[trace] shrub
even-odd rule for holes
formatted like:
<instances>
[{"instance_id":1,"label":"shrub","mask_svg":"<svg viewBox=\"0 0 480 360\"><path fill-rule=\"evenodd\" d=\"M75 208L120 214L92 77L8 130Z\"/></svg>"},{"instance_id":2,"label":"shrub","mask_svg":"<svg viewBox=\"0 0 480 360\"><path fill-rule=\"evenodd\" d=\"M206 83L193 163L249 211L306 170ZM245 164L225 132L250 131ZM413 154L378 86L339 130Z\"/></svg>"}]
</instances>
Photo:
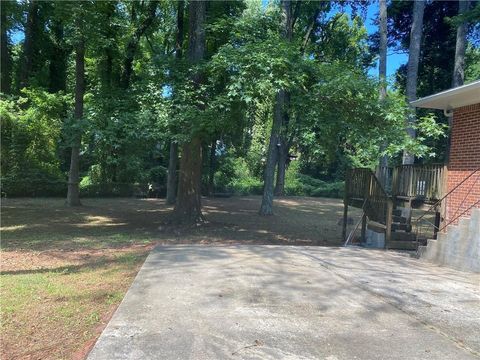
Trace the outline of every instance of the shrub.
<instances>
[{"instance_id":1,"label":"shrub","mask_svg":"<svg viewBox=\"0 0 480 360\"><path fill-rule=\"evenodd\" d=\"M38 89L23 89L20 97L4 96L0 100L1 156L2 192L8 196L65 196L67 187L66 177L60 168L60 163L57 157L59 150L59 145L63 120L67 114L70 98L60 93L54 94Z\"/></svg>"},{"instance_id":2,"label":"shrub","mask_svg":"<svg viewBox=\"0 0 480 360\"><path fill-rule=\"evenodd\" d=\"M244 177L233 181L229 184L228 189L235 194L240 195L261 195L263 192L263 182L255 178L251 177Z\"/></svg>"},{"instance_id":3,"label":"shrub","mask_svg":"<svg viewBox=\"0 0 480 360\"><path fill-rule=\"evenodd\" d=\"M344 182L334 182L330 183L299 173L299 162L292 162L286 172L286 177L285 194L288 195L304 196L323 197L341 198L343 196Z\"/></svg>"},{"instance_id":4,"label":"shrub","mask_svg":"<svg viewBox=\"0 0 480 360\"><path fill-rule=\"evenodd\" d=\"M319 187L313 190L310 195L316 197L343 198L344 186L344 182L335 182L331 183L325 183L325 185L321 187Z\"/></svg>"}]
</instances>

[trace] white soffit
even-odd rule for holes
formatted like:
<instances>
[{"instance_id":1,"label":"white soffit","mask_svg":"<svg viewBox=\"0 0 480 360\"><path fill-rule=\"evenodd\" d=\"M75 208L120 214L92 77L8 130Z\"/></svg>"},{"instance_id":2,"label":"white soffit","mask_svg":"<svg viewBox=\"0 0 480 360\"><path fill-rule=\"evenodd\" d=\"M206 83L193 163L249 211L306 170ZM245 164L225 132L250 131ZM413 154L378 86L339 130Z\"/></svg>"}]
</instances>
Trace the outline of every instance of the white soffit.
<instances>
[{"instance_id":1,"label":"white soffit","mask_svg":"<svg viewBox=\"0 0 480 360\"><path fill-rule=\"evenodd\" d=\"M478 103L480 103L480 79L471 83L422 98L411 102L410 104L415 107L424 108L436 109L449 110Z\"/></svg>"}]
</instances>

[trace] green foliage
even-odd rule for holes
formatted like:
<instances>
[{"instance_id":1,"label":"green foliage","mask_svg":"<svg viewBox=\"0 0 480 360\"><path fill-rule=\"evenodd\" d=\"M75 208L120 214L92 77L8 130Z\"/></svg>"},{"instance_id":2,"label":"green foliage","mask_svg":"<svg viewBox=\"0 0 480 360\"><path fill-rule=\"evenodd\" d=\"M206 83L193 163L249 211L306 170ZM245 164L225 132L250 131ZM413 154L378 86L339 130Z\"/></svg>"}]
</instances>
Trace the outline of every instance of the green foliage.
<instances>
[{"instance_id":1,"label":"green foliage","mask_svg":"<svg viewBox=\"0 0 480 360\"><path fill-rule=\"evenodd\" d=\"M165 139L165 133L167 118L168 102L161 97L161 92L150 84L144 84L143 88L127 93L112 93L106 94L100 91L88 96L86 116L88 127L84 130L85 154L89 157L93 167L89 171L93 183L110 183L114 182L125 183L142 183L163 181L157 174L151 169L159 165L155 164L163 155L162 143Z\"/></svg>"},{"instance_id":2,"label":"green foliage","mask_svg":"<svg viewBox=\"0 0 480 360\"><path fill-rule=\"evenodd\" d=\"M480 79L480 48L475 48L470 45L466 50L466 62L468 65L465 70L465 79L466 83ZM476 7L480 9L480 4Z\"/></svg>"},{"instance_id":3,"label":"green foliage","mask_svg":"<svg viewBox=\"0 0 480 360\"><path fill-rule=\"evenodd\" d=\"M279 2L250 1L211 1L206 12L206 59L195 65L188 63L188 1L184 21L183 59L176 56L176 2L127 1L39 2L29 86L20 94L18 84L25 54L24 43L13 44L12 34L23 29L30 2L9 2L1 5L7 16L2 28L7 34L7 55L1 61L10 65L12 93L1 100L2 142L2 190L10 195L63 195L66 187L71 141L78 133L82 134L80 168L82 196L143 196L151 185L159 195L164 191L170 140L177 140L181 144L196 135L207 145L218 140L223 146L216 154L214 181L216 191L261 195L276 92L283 89L289 94L288 121L280 130L290 152L297 160L290 162L286 175L286 195L341 196L345 168L353 166L375 166L380 156L388 153L394 166L396 156L406 148L424 161L437 156L445 129L432 115L421 112L415 128L419 136L412 141L404 131L408 108L401 90L390 91L385 101L378 101L378 82L367 75L375 54L368 47L367 31L357 9L362 4L304 1L295 3L296 20L291 41L284 38ZM450 55L455 35L451 25L443 19L456 15L455 4L435 2L427 4L427 16L426 35L435 40L423 47L420 74L419 96L450 81L452 59L444 60L443 44ZM75 87L75 46L82 39L86 44L86 88L83 120L73 119L73 100L71 96ZM389 10L391 30L389 39L404 49L409 35L411 3L391 2ZM467 49L466 80L478 78L478 47L472 42ZM132 73L127 87L123 81L130 60ZM145 29L148 19L155 7L154 19ZM209 169L209 159L204 153L204 168ZM211 175L203 173L204 186ZM440 82L432 83L431 75Z\"/></svg>"},{"instance_id":4,"label":"green foliage","mask_svg":"<svg viewBox=\"0 0 480 360\"><path fill-rule=\"evenodd\" d=\"M62 195L66 187L66 181L65 174L61 171L58 156L60 150L62 122L71 103L70 97L60 94L50 94L42 90L30 89L24 89L20 97L6 97L0 101L1 135L2 140L1 150L2 191L9 196L22 195Z\"/></svg>"},{"instance_id":5,"label":"green foliage","mask_svg":"<svg viewBox=\"0 0 480 360\"><path fill-rule=\"evenodd\" d=\"M306 196L319 197L339 198L343 196L344 185L344 181L332 182L326 182L301 173L300 172L300 162L292 162L287 170L285 181L286 181L285 191L286 195Z\"/></svg>"},{"instance_id":6,"label":"green foliage","mask_svg":"<svg viewBox=\"0 0 480 360\"><path fill-rule=\"evenodd\" d=\"M263 184L261 180L253 175L250 170L246 161L242 158L227 155L220 160L219 167L221 169L215 172L214 181L216 192L222 192L233 193L239 195L258 195L262 193L263 188Z\"/></svg>"}]
</instances>

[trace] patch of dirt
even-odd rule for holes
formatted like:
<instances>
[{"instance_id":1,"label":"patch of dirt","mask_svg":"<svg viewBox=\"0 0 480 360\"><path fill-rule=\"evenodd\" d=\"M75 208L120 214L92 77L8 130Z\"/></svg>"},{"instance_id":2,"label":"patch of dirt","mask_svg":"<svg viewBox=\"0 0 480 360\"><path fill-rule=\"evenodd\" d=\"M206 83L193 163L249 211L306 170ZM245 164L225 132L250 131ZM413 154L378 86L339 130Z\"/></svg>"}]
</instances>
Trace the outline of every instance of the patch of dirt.
<instances>
[{"instance_id":1,"label":"patch of dirt","mask_svg":"<svg viewBox=\"0 0 480 360\"><path fill-rule=\"evenodd\" d=\"M92 337L77 351L72 355L71 360L81 360L86 359L89 353L94 346L98 338L101 334L114 314L119 305L120 304L118 304L111 306L111 309L103 315L100 324L94 329Z\"/></svg>"},{"instance_id":2,"label":"patch of dirt","mask_svg":"<svg viewBox=\"0 0 480 360\"><path fill-rule=\"evenodd\" d=\"M203 198L203 210L207 223L200 227L178 228L163 225L168 222L172 207L165 205L164 199L83 199L83 207L75 208L65 207L62 199L7 199L2 202L2 250L66 250L92 248L115 248L142 242L177 243L275 244L322 245L333 246L341 244L341 226L339 222L343 214L343 203L338 199L287 197L275 200L274 215L265 217L257 215L261 200L257 195L248 197ZM356 208L349 212L355 219L360 214Z\"/></svg>"},{"instance_id":3,"label":"patch of dirt","mask_svg":"<svg viewBox=\"0 0 480 360\"><path fill-rule=\"evenodd\" d=\"M148 244L136 244L115 248L93 249L62 250L28 251L5 251L1 252L1 274L20 273L23 271L32 270L56 271L63 268L73 268L77 266L99 262L108 262L123 254L142 253L149 252L155 245L153 242Z\"/></svg>"},{"instance_id":4,"label":"patch of dirt","mask_svg":"<svg viewBox=\"0 0 480 360\"><path fill-rule=\"evenodd\" d=\"M203 210L207 222L201 226L179 227L166 225L172 208L161 199L83 199L83 206L76 208L65 207L63 199L6 199L2 201L2 247L0 265L2 280L2 295L12 309L2 309L2 343L0 354L1 359L53 359L62 358L81 359L86 356L123 297L148 252L157 244L279 244L337 246L341 244L343 205L341 200L335 199L288 197L275 200L274 215L266 217L258 216L261 197L203 198ZM348 228L353 228L361 213L353 208L349 214L353 219Z\"/></svg>"}]
</instances>

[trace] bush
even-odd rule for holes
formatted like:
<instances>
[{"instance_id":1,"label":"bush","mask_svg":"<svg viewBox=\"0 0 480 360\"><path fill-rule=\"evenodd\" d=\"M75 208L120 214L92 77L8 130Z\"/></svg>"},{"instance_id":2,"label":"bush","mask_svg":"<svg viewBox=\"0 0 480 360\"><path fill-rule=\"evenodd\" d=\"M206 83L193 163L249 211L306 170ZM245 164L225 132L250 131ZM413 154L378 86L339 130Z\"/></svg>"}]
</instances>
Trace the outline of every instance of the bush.
<instances>
[{"instance_id":1,"label":"bush","mask_svg":"<svg viewBox=\"0 0 480 360\"><path fill-rule=\"evenodd\" d=\"M147 190L145 186L141 186L137 184L123 183L108 183L94 184L82 181L80 184L80 197L131 197L135 196L140 197L147 197Z\"/></svg>"},{"instance_id":2,"label":"bush","mask_svg":"<svg viewBox=\"0 0 480 360\"><path fill-rule=\"evenodd\" d=\"M66 176L61 170L58 158L59 146L63 121L67 113L70 98L59 93L53 94L37 89L23 89L20 97L3 96L0 102L1 156L2 192L8 196L65 196L67 188Z\"/></svg>"},{"instance_id":3,"label":"bush","mask_svg":"<svg viewBox=\"0 0 480 360\"><path fill-rule=\"evenodd\" d=\"M299 162L294 162L288 167L286 175L285 194L288 195L303 196L324 197L339 198L343 197L344 182L334 182L330 183L299 173Z\"/></svg>"},{"instance_id":4,"label":"bush","mask_svg":"<svg viewBox=\"0 0 480 360\"><path fill-rule=\"evenodd\" d=\"M19 178L10 176L1 178L1 193L8 197L31 197L42 196L65 197L67 193L67 182L55 177L39 176L35 177L31 176Z\"/></svg>"},{"instance_id":5,"label":"bush","mask_svg":"<svg viewBox=\"0 0 480 360\"><path fill-rule=\"evenodd\" d=\"M238 158L226 156L220 161L219 168L214 177L215 190L218 192L224 192L233 193L237 195L260 195L263 191L263 182L252 175L246 162L243 158Z\"/></svg>"},{"instance_id":6,"label":"bush","mask_svg":"<svg viewBox=\"0 0 480 360\"><path fill-rule=\"evenodd\" d=\"M310 194L310 196L317 197L341 198L343 197L344 189L344 182L334 182L332 183L325 183L325 185L321 187L319 187L313 190Z\"/></svg>"},{"instance_id":7,"label":"bush","mask_svg":"<svg viewBox=\"0 0 480 360\"><path fill-rule=\"evenodd\" d=\"M255 178L251 177L245 177L238 179L231 182L226 190L229 190L235 194L244 196L247 195L261 195L263 192L263 182Z\"/></svg>"}]
</instances>

